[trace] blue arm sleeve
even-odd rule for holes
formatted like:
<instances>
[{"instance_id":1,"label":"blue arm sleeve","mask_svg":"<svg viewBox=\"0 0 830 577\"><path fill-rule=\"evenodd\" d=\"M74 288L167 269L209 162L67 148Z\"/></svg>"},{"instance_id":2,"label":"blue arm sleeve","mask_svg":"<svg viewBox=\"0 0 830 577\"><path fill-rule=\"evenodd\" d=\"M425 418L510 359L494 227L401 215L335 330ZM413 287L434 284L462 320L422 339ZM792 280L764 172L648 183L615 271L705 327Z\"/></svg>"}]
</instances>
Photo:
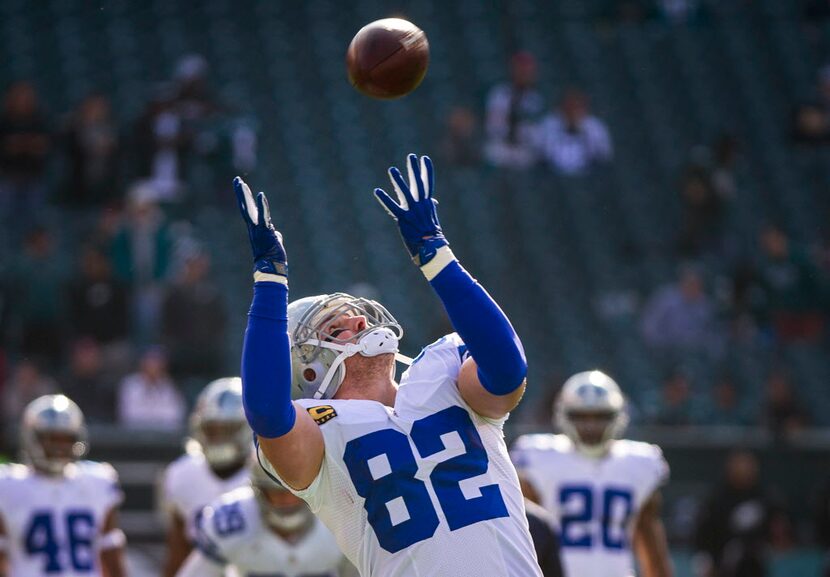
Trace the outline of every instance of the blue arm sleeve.
<instances>
[{"instance_id":1,"label":"blue arm sleeve","mask_svg":"<svg viewBox=\"0 0 830 577\"><path fill-rule=\"evenodd\" d=\"M442 301L454 328L465 342L471 355L477 363L479 379L487 391L496 395L506 395L517 389L524 381L527 370L526 358L519 339L505 314L485 290L457 261L452 261L429 282Z\"/></svg>"},{"instance_id":2,"label":"blue arm sleeve","mask_svg":"<svg viewBox=\"0 0 830 577\"><path fill-rule=\"evenodd\" d=\"M284 284L269 282L257 282L254 286L254 297L249 313L243 348L241 374L243 385L243 399L246 416L253 431L262 437L271 438L282 436L291 430L297 417L290 397L291 377L290 345L287 330L287 311L288 289Z\"/></svg>"}]
</instances>

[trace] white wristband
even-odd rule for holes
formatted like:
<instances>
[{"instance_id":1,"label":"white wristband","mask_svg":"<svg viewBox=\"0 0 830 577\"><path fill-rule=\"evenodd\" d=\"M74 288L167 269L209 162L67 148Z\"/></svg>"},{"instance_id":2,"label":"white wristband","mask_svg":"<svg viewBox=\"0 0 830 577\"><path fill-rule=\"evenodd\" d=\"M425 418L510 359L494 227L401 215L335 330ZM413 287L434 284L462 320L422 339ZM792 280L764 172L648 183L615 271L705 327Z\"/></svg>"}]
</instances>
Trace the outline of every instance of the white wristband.
<instances>
[{"instance_id":1,"label":"white wristband","mask_svg":"<svg viewBox=\"0 0 830 577\"><path fill-rule=\"evenodd\" d=\"M254 282L273 282L288 285L288 280L286 276L273 274L265 273L259 271L255 271L253 277L254 275Z\"/></svg>"},{"instance_id":2,"label":"white wristband","mask_svg":"<svg viewBox=\"0 0 830 577\"><path fill-rule=\"evenodd\" d=\"M98 541L98 550L108 550L123 547L126 543L126 537L124 533L120 528L116 528L102 535L101 536Z\"/></svg>"},{"instance_id":3,"label":"white wristband","mask_svg":"<svg viewBox=\"0 0 830 577\"><path fill-rule=\"evenodd\" d=\"M435 255L429 262L419 268L429 282L442 271L447 265L456 260L454 255L448 246L442 246L437 250Z\"/></svg>"}]
</instances>

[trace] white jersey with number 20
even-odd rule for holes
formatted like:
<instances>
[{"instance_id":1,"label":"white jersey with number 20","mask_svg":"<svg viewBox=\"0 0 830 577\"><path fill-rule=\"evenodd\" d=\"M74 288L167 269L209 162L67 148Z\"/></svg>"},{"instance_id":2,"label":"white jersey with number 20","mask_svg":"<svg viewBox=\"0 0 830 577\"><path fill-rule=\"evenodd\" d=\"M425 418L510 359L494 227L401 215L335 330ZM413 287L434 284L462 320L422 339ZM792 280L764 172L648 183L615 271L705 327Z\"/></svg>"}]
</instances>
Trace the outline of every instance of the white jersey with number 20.
<instances>
[{"instance_id":1,"label":"white jersey with number 20","mask_svg":"<svg viewBox=\"0 0 830 577\"><path fill-rule=\"evenodd\" d=\"M484 418L473 411L461 397L456 383L462 362L467 356L466 347L457 334L448 335L424 349L402 377L393 409L375 401L355 400L297 401L318 423L325 439L325 457L320 472L308 488L294 493L303 498L334 534L341 549L364 577L541 577L526 520L517 474L509 459L503 437L502 422ZM260 455L266 470L275 476L272 466Z\"/></svg>"},{"instance_id":2,"label":"white jersey with number 20","mask_svg":"<svg viewBox=\"0 0 830 577\"><path fill-rule=\"evenodd\" d=\"M518 437L510 452L518 471L533 487L539 495L541 505L553 514L559 534L562 562L566 577L630 577L635 575L630 545L634 523L642 506L660 485L668 479L669 469L657 445L627 440L613 441L608 454L599 458L589 457L577 451L569 438L564 435L541 434Z\"/></svg>"}]
</instances>

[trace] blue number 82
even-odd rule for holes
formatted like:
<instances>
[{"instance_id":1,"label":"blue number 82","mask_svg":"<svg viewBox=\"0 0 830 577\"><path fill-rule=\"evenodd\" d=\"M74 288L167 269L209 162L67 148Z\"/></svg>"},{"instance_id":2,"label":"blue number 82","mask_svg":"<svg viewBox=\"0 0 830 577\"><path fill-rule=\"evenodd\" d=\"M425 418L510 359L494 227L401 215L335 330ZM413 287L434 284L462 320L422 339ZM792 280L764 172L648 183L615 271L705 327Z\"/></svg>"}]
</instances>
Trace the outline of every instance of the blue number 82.
<instances>
[{"instance_id":1,"label":"blue number 82","mask_svg":"<svg viewBox=\"0 0 830 577\"><path fill-rule=\"evenodd\" d=\"M433 536L440 522L425 483L415 477L418 469L417 461L406 435L393 429L382 429L347 442L343 458L358 494L363 498L369 521L382 547L392 554ZM445 449L441 436L451 432L457 433L465 448L465 452L437 464L430 475L430 480L449 527L453 531L481 521L508 516L508 512L497 484L480 487L480 496L468 499L462 493L460 481L488 472L488 457L480 436L467 412L459 406L453 406L414 422L410 436L422 459L431 456ZM397 518L393 519L393 509Z\"/></svg>"}]
</instances>

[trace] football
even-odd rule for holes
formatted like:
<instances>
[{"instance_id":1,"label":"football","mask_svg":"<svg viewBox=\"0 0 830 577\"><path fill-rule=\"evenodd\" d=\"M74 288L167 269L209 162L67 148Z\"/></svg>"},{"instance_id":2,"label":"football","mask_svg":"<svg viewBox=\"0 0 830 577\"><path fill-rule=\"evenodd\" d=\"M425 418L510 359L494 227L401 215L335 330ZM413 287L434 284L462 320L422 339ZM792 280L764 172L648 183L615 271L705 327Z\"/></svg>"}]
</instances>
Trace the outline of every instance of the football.
<instances>
[{"instance_id":1,"label":"football","mask_svg":"<svg viewBox=\"0 0 830 577\"><path fill-rule=\"evenodd\" d=\"M422 81L426 73L429 60L429 45L425 33L411 22L398 18L388 18L372 22L360 29L350 43L346 57L347 68L350 83L363 94L380 99L392 99L401 97L413 91Z\"/></svg>"}]
</instances>

